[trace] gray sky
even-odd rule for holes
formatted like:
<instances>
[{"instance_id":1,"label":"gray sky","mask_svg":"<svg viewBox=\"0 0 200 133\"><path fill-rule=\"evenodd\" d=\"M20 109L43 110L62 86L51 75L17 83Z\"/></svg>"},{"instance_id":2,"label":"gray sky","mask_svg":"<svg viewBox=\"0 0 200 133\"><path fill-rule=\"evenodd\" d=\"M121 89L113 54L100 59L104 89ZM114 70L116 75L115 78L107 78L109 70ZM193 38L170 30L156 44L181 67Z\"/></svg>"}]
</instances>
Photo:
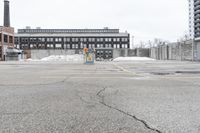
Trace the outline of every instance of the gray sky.
<instances>
[{"instance_id":1,"label":"gray sky","mask_svg":"<svg viewBox=\"0 0 200 133\"><path fill-rule=\"evenodd\" d=\"M14 29L23 28L26 26L46 28L104 28L102 27L118 28L122 31L127 30L131 35L135 36L135 42L140 42L140 40L146 41L151 40L155 38L160 38L165 40L174 41L185 33L188 29L188 4L187 0L57 0L53 1L49 0L10 0L11 8L11 25L16 28ZM3 0L0 4L1 13L0 20L4 20L3 19ZM3 25L3 22L1 21L0 25Z\"/></svg>"}]
</instances>

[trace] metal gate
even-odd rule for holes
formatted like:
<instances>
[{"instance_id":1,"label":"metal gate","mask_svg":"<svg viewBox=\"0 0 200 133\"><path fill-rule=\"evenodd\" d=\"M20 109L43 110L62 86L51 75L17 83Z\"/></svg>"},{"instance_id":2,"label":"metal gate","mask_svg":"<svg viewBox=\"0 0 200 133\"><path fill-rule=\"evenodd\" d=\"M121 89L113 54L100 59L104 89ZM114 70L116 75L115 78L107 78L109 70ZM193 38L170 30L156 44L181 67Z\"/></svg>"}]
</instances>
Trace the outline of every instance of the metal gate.
<instances>
[{"instance_id":1,"label":"metal gate","mask_svg":"<svg viewBox=\"0 0 200 133\"><path fill-rule=\"evenodd\" d=\"M113 58L113 49L96 49L96 60L99 61L104 60L108 60Z\"/></svg>"}]
</instances>

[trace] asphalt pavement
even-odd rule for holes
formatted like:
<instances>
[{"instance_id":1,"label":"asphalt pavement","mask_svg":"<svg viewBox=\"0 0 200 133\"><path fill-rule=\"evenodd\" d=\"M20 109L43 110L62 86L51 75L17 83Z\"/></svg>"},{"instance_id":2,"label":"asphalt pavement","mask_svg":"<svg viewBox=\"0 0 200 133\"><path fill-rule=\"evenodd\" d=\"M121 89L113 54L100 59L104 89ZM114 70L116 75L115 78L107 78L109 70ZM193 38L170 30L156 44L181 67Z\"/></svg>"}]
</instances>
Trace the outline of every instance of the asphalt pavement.
<instances>
[{"instance_id":1,"label":"asphalt pavement","mask_svg":"<svg viewBox=\"0 0 200 133\"><path fill-rule=\"evenodd\" d=\"M0 62L0 132L42 133L50 132L63 133L200 133L200 63L173 61L134 61L130 62L98 62L94 65L85 65L81 63L53 62Z\"/></svg>"}]
</instances>

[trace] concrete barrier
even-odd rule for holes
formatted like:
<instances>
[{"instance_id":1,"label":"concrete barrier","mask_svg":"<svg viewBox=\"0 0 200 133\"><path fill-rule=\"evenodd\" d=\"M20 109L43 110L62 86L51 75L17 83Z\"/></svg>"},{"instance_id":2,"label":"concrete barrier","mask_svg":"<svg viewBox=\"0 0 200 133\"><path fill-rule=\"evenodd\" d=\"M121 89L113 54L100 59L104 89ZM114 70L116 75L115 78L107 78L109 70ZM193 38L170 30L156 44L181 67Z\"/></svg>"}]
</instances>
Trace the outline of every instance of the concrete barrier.
<instances>
[{"instance_id":1,"label":"concrete barrier","mask_svg":"<svg viewBox=\"0 0 200 133\"><path fill-rule=\"evenodd\" d=\"M192 45L192 41L184 41L186 42L177 43L173 43L165 45L161 45L156 47L151 48L150 51L151 51L150 56L152 58L160 60L185 60L189 61L193 60L193 54L192 49L193 51ZM195 43L194 46L194 60L198 60L197 49L197 43ZM200 55L199 56L200 58Z\"/></svg>"}]
</instances>

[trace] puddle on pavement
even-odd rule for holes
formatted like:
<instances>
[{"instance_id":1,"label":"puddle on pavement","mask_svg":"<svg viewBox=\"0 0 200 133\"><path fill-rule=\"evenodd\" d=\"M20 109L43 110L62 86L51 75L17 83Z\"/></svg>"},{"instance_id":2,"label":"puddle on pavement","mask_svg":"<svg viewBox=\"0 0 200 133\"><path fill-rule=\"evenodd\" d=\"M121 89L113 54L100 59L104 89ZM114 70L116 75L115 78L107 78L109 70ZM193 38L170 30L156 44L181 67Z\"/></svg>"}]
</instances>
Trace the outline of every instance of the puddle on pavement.
<instances>
[{"instance_id":1,"label":"puddle on pavement","mask_svg":"<svg viewBox=\"0 0 200 133\"><path fill-rule=\"evenodd\" d=\"M174 73L179 74L200 74L200 71L177 71Z\"/></svg>"},{"instance_id":2,"label":"puddle on pavement","mask_svg":"<svg viewBox=\"0 0 200 133\"><path fill-rule=\"evenodd\" d=\"M158 75L162 75L160 76L164 75L162 76L169 75L174 75L174 73L168 72L153 72L149 74Z\"/></svg>"}]
</instances>

